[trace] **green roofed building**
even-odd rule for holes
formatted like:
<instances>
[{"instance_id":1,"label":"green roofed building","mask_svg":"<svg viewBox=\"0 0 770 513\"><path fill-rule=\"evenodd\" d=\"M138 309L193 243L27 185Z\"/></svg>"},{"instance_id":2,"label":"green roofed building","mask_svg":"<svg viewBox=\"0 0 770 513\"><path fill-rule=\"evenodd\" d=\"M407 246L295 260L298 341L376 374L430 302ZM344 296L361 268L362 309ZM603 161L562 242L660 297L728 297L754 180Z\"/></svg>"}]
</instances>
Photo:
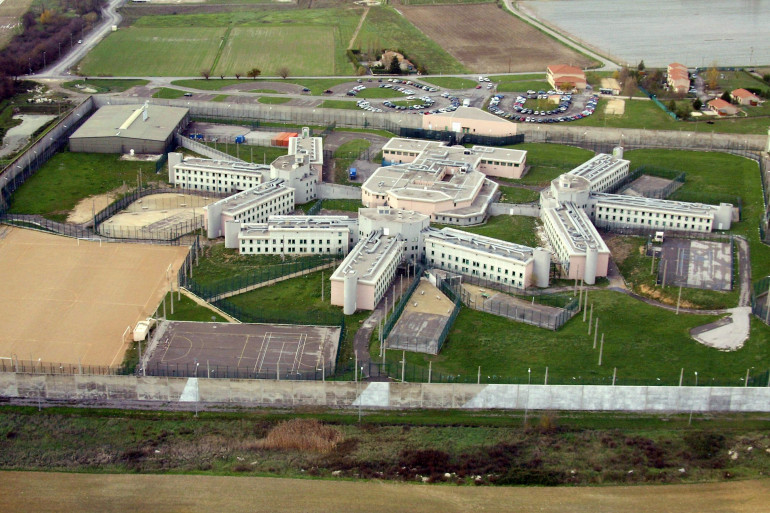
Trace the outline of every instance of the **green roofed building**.
<instances>
[{"instance_id":1,"label":"green roofed building","mask_svg":"<svg viewBox=\"0 0 770 513\"><path fill-rule=\"evenodd\" d=\"M70 151L75 152L106 153L129 153L132 149L135 153L152 154L163 153L172 141L175 133L184 129L189 122L188 109L184 108L145 104L143 105L106 105L97 110L69 139Z\"/></svg>"}]
</instances>

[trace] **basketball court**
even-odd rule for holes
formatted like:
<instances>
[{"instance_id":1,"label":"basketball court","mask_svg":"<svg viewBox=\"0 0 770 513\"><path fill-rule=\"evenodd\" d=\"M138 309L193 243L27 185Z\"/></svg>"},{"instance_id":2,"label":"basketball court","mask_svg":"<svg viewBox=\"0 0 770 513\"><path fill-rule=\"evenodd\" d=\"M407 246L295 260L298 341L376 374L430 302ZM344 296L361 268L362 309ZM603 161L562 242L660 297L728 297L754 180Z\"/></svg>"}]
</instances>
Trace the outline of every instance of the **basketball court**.
<instances>
[{"instance_id":1,"label":"basketball court","mask_svg":"<svg viewBox=\"0 0 770 513\"><path fill-rule=\"evenodd\" d=\"M0 313L0 357L34 362L113 366L120 365L131 336L126 330L134 327L137 321L152 315L168 288L168 276L175 280L177 272L188 252L188 247L138 244L126 244L79 240L26 229L13 228L3 225L0 230Z\"/></svg>"},{"instance_id":2,"label":"basketball court","mask_svg":"<svg viewBox=\"0 0 770 513\"><path fill-rule=\"evenodd\" d=\"M279 371L281 376L316 375L324 365L328 375L333 372L336 359L341 327L331 326L241 324L164 321L159 326L152 338L147 354L143 359L146 364L146 373L156 375L214 377L238 376L247 377L274 377Z\"/></svg>"},{"instance_id":3,"label":"basketball court","mask_svg":"<svg viewBox=\"0 0 770 513\"><path fill-rule=\"evenodd\" d=\"M658 269L658 283L668 285L722 291L732 290L733 263L732 244L724 242L668 238L662 244L661 258Z\"/></svg>"}]
</instances>

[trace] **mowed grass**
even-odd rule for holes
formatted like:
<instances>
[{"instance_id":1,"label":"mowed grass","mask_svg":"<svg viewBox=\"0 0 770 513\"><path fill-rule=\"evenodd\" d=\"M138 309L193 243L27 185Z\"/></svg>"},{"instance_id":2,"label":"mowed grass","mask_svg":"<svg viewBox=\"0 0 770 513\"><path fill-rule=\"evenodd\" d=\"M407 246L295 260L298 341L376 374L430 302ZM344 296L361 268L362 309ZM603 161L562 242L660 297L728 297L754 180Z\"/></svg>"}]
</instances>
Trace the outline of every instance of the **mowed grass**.
<instances>
[{"instance_id":1,"label":"mowed grass","mask_svg":"<svg viewBox=\"0 0 770 513\"><path fill-rule=\"evenodd\" d=\"M677 122L651 101L647 100L625 100L625 110L623 115L605 114L607 100L600 99L596 109L592 115L570 123L570 125L587 126L602 126L618 128L635 128L659 130L689 130L693 129L690 124L686 124L682 122Z\"/></svg>"},{"instance_id":2,"label":"mowed grass","mask_svg":"<svg viewBox=\"0 0 770 513\"><path fill-rule=\"evenodd\" d=\"M539 220L533 217L500 215L491 217L484 225L467 227L457 226L448 226L460 230L501 240L533 247L537 247L537 238L535 232ZM442 228L442 225L435 225L436 228Z\"/></svg>"},{"instance_id":3,"label":"mowed grass","mask_svg":"<svg viewBox=\"0 0 770 513\"><path fill-rule=\"evenodd\" d=\"M589 337L581 316L576 316L556 332L531 326L467 308L462 310L440 354L434 357L408 352L407 362L425 368L431 360L433 372L463 377L474 382L480 365L483 382L517 381L526 383L530 368L532 383L543 383L547 366L550 384L612 383L613 368L617 368L618 384L658 384L677 385L681 369L685 368L685 384L693 384L695 370L699 376L699 385L714 384L741 386L747 369L753 368L754 375L766 372L770 364L770 328L752 319L751 336L742 349L732 352L723 352L700 344L689 336L689 329L716 320L714 316L680 315L643 303L621 293L610 291L590 291L589 302L594 304L594 322L599 318L599 337L605 335L602 366L598 366L599 344L593 349L593 332ZM401 351L388 351L388 359L395 362L400 359Z\"/></svg>"},{"instance_id":4,"label":"mowed grass","mask_svg":"<svg viewBox=\"0 0 770 513\"><path fill-rule=\"evenodd\" d=\"M522 93L531 90L539 91L541 90L548 91L552 87L545 81L538 81L508 81L499 83L496 90L499 92L517 92Z\"/></svg>"},{"instance_id":5,"label":"mowed grass","mask_svg":"<svg viewBox=\"0 0 770 513\"><path fill-rule=\"evenodd\" d=\"M318 105L319 108L347 109L352 110L359 110L359 108L354 101L336 100L325 100Z\"/></svg>"},{"instance_id":6,"label":"mowed grass","mask_svg":"<svg viewBox=\"0 0 770 513\"><path fill-rule=\"evenodd\" d=\"M571 170L594 156L594 152L573 146L544 143L524 143L508 147L515 149L527 151L527 164L530 168L527 174L520 179L510 181L523 184L546 186L556 177Z\"/></svg>"},{"instance_id":7,"label":"mowed grass","mask_svg":"<svg viewBox=\"0 0 770 513\"><path fill-rule=\"evenodd\" d=\"M81 89L75 86L94 89L99 93L118 92L122 92L132 87L143 86L149 83L149 81L140 79L90 79L86 80L81 80L65 82L61 86L80 93Z\"/></svg>"},{"instance_id":8,"label":"mowed grass","mask_svg":"<svg viewBox=\"0 0 770 513\"><path fill-rule=\"evenodd\" d=\"M24 214L38 214L55 221L63 221L79 201L90 196L109 192L125 184L135 184L140 168L143 172L145 181L161 180L164 174L154 175L154 163L120 160L120 155L60 152L56 154L46 163L13 194L10 212Z\"/></svg>"},{"instance_id":9,"label":"mowed grass","mask_svg":"<svg viewBox=\"0 0 770 513\"><path fill-rule=\"evenodd\" d=\"M109 76L191 76L199 75L201 70L211 68L218 50L218 44L225 32L224 27L204 27L193 28L157 28L127 27L111 34L92 50L80 64L80 72L86 75Z\"/></svg>"},{"instance_id":10,"label":"mowed grass","mask_svg":"<svg viewBox=\"0 0 770 513\"><path fill-rule=\"evenodd\" d=\"M426 83L431 84L448 89L468 89L476 86L477 82L466 78L452 77L426 77L421 79L421 81Z\"/></svg>"},{"instance_id":11,"label":"mowed grass","mask_svg":"<svg viewBox=\"0 0 770 513\"><path fill-rule=\"evenodd\" d=\"M335 46L336 27L320 27L287 25L283 26L249 27L236 27L231 30L212 75L232 76L236 73L245 74L254 67L259 68L264 76L278 76L280 68L285 66L293 75L335 75L335 59L333 50Z\"/></svg>"},{"instance_id":12,"label":"mowed grass","mask_svg":"<svg viewBox=\"0 0 770 513\"><path fill-rule=\"evenodd\" d=\"M171 99L175 99L183 97L184 93L185 92L177 89L165 88L160 88L151 96L154 98Z\"/></svg>"},{"instance_id":13,"label":"mowed grass","mask_svg":"<svg viewBox=\"0 0 770 513\"><path fill-rule=\"evenodd\" d=\"M171 313L171 301L169 292L164 298L166 306L166 319L170 320L179 321L210 322L230 322L212 309L202 306L192 300L182 293L181 300L177 292L173 293L174 313ZM163 316L163 303L161 302L158 311L158 316Z\"/></svg>"},{"instance_id":14,"label":"mowed grass","mask_svg":"<svg viewBox=\"0 0 770 513\"><path fill-rule=\"evenodd\" d=\"M389 49L396 49L404 52L414 64L424 66L431 73L466 73L467 71L459 62L434 41L430 39L393 8L386 6L371 7L366 19L357 37L353 47L366 51L370 48Z\"/></svg>"},{"instance_id":15,"label":"mowed grass","mask_svg":"<svg viewBox=\"0 0 770 513\"><path fill-rule=\"evenodd\" d=\"M281 97L264 96L259 98L259 103L264 104L283 104L291 101L291 98Z\"/></svg>"},{"instance_id":16,"label":"mowed grass","mask_svg":"<svg viewBox=\"0 0 770 513\"><path fill-rule=\"evenodd\" d=\"M244 144L237 144L233 143L229 144L208 142L204 142L204 144L235 157L249 162L261 164L269 164L274 160L279 157L287 154L287 149L282 147L273 147L259 146Z\"/></svg>"},{"instance_id":17,"label":"mowed grass","mask_svg":"<svg viewBox=\"0 0 770 513\"><path fill-rule=\"evenodd\" d=\"M539 197L539 191L535 191L530 189L500 185L499 188L501 195L499 202L504 203L528 203L538 201Z\"/></svg>"}]
</instances>

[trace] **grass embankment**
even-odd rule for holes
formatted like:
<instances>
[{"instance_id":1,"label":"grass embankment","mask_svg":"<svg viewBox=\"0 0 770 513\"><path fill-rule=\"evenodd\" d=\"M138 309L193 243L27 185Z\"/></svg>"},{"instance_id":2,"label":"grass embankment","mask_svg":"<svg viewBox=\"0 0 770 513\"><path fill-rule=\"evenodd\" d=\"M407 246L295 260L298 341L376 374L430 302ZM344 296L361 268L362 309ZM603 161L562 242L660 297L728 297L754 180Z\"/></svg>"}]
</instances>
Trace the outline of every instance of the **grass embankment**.
<instances>
[{"instance_id":1,"label":"grass embankment","mask_svg":"<svg viewBox=\"0 0 770 513\"><path fill-rule=\"evenodd\" d=\"M185 93L184 91L178 89L166 88L161 88L152 94L152 98L169 99L177 99L183 97Z\"/></svg>"},{"instance_id":2,"label":"grass embankment","mask_svg":"<svg viewBox=\"0 0 770 513\"><path fill-rule=\"evenodd\" d=\"M535 231L540 220L534 217L501 215L490 217L485 225L468 227L454 226L446 226L448 227L509 242L512 242L533 247L538 246ZM433 226L440 229L446 225L434 225Z\"/></svg>"},{"instance_id":3,"label":"grass embankment","mask_svg":"<svg viewBox=\"0 0 770 513\"><path fill-rule=\"evenodd\" d=\"M174 313L171 313L171 298L168 292L164 298L166 307L165 311L167 320L178 321L211 322L230 322L215 311L207 307L200 305L183 294L179 295L176 291L173 295ZM163 316L163 300L158 309L158 317Z\"/></svg>"},{"instance_id":4,"label":"grass embankment","mask_svg":"<svg viewBox=\"0 0 770 513\"><path fill-rule=\"evenodd\" d=\"M361 182L351 182L349 179L349 169L354 161L358 159L362 152L371 146L371 141L364 139L356 139L345 142L334 151L334 182L338 184L349 185L355 185L360 186Z\"/></svg>"},{"instance_id":5,"label":"grass embankment","mask_svg":"<svg viewBox=\"0 0 770 513\"><path fill-rule=\"evenodd\" d=\"M288 103L292 98L282 97L263 96L258 99L258 102L262 104L283 104Z\"/></svg>"},{"instance_id":6,"label":"grass embankment","mask_svg":"<svg viewBox=\"0 0 770 513\"><path fill-rule=\"evenodd\" d=\"M331 79L260 79L254 80L209 78L211 79L185 79L173 81L172 85L196 89L217 91L229 86L240 84L253 83L255 88L249 92L262 93L279 93L275 90L262 88L262 84L282 83L295 85L310 89L310 94L316 96L322 95L325 90L340 84L347 83L353 83L354 79L349 78Z\"/></svg>"},{"instance_id":7,"label":"grass embankment","mask_svg":"<svg viewBox=\"0 0 770 513\"><path fill-rule=\"evenodd\" d=\"M348 109L346 110L359 110L358 106L355 101L335 100L325 100L318 105L319 108Z\"/></svg>"},{"instance_id":8,"label":"grass embankment","mask_svg":"<svg viewBox=\"0 0 770 513\"><path fill-rule=\"evenodd\" d=\"M123 473L128 472L161 472L220 475L379 479L413 482L442 482L464 485L569 485L655 483L684 483L740 478L757 478L770 472L770 463L764 450L770 443L763 419L756 415L695 416L692 427L688 426L687 415L648 416L642 415L571 413L562 417L552 412L529 414L529 428L522 429L522 415L433 411L407 412L366 412L360 425L354 412L293 412L289 414L267 410L256 412L200 412L195 419L192 412L125 411L54 407L39 412L33 407L4 407L0 412L0 433L4 434L0 465L3 469Z\"/></svg>"},{"instance_id":9,"label":"grass embankment","mask_svg":"<svg viewBox=\"0 0 770 513\"><path fill-rule=\"evenodd\" d=\"M102 93L122 92L132 87L148 85L149 81L141 79L101 79L85 78L87 79L66 82L62 83L62 87L81 93L83 88L88 88L95 89L97 93L104 94Z\"/></svg>"},{"instance_id":10,"label":"grass embankment","mask_svg":"<svg viewBox=\"0 0 770 513\"><path fill-rule=\"evenodd\" d=\"M569 171L593 157L595 152L572 146L543 143L524 143L519 145L508 146L508 148L527 151L527 164L530 168L527 174L519 180L511 180L512 183L543 186L548 186L552 180L560 175Z\"/></svg>"},{"instance_id":11,"label":"grass embankment","mask_svg":"<svg viewBox=\"0 0 770 513\"><path fill-rule=\"evenodd\" d=\"M204 142L204 144L235 157L239 158L245 161L260 164L269 164L280 156L286 155L288 150L284 147L279 147L259 146L244 144L213 142Z\"/></svg>"},{"instance_id":12,"label":"grass embankment","mask_svg":"<svg viewBox=\"0 0 770 513\"><path fill-rule=\"evenodd\" d=\"M12 199L11 212L25 214L39 214L56 221L64 221L69 213L79 201L90 196L107 193L125 184L136 184L140 169L142 170L145 184L148 180L164 182L165 173L155 175L155 162L123 161L118 155L61 152L56 154L47 162L15 192Z\"/></svg>"}]
</instances>

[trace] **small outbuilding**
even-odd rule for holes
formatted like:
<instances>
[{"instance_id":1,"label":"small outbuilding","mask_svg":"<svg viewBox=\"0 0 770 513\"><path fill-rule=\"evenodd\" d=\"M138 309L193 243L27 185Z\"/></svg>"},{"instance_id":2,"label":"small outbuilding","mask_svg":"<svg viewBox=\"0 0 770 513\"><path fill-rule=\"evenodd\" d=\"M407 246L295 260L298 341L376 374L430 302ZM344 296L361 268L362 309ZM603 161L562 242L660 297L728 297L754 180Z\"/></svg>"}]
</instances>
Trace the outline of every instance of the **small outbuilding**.
<instances>
[{"instance_id":1,"label":"small outbuilding","mask_svg":"<svg viewBox=\"0 0 770 513\"><path fill-rule=\"evenodd\" d=\"M106 105L97 110L69 139L70 151L75 152L106 153L129 153L132 149L135 153L150 154L161 154L169 147L176 132L184 129L189 121L189 111L185 108L163 106L146 103L142 105Z\"/></svg>"}]
</instances>

